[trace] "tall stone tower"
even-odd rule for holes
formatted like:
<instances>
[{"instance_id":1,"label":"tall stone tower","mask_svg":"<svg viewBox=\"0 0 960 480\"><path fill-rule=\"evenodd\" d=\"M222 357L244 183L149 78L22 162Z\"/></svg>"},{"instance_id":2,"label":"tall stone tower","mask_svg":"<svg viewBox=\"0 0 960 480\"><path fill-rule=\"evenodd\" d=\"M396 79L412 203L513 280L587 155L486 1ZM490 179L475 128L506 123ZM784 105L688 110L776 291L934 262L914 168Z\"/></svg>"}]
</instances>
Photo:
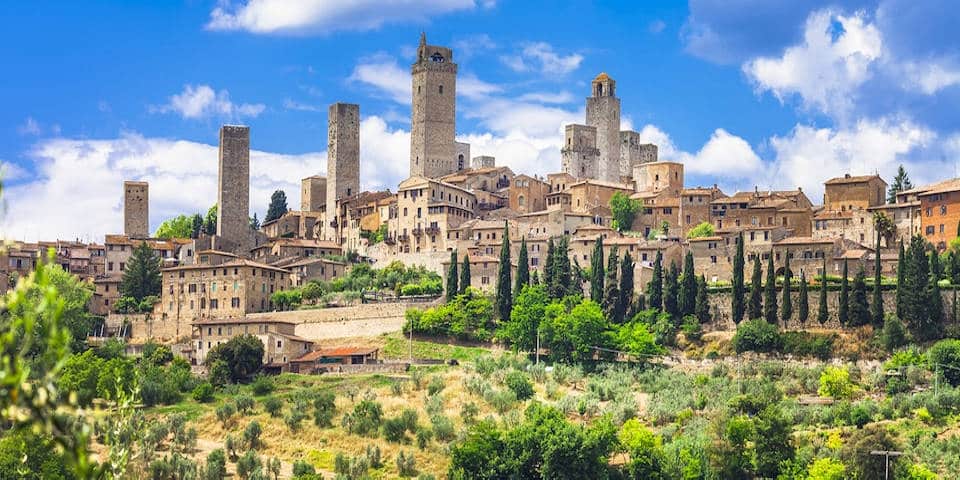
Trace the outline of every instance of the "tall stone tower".
<instances>
[{"instance_id":1,"label":"tall stone tower","mask_svg":"<svg viewBox=\"0 0 960 480\"><path fill-rule=\"evenodd\" d=\"M600 153L596 145L597 137L597 129L592 126L570 124L565 126L565 135L564 146L561 151L563 171L578 179L595 179L599 178L598 174Z\"/></svg>"},{"instance_id":2,"label":"tall stone tower","mask_svg":"<svg viewBox=\"0 0 960 480\"><path fill-rule=\"evenodd\" d=\"M326 189L327 181L325 177L319 176L311 176L301 180L301 211L309 211L313 212L320 211L326 203Z\"/></svg>"},{"instance_id":3,"label":"tall stone tower","mask_svg":"<svg viewBox=\"0 0 960 480\"><path fill-rule=\"evenodd\" d=\"M591 96L586 99L586 124L596 128L596 145L599 150L598 178L605 181L618 182L620 178L620 101L615 94L615 81L605 73L601 73L592 82Z\"/></svg>"},{"instance_id":4,"label":"tall stone tower","mask_svg":"<svg viewBox=\"0 0 960 480\"><path fill-rule=\"evenodd\" d=\"M148 182L126 181L123 183L124 193L124 234L131 238L145 238L149 237L148 198Z\"/></svg>"},{"instance_id":5,"label":"tall stone tower","mask_svg":"<svg viewBox=\"0 0 960 480\"><path fill-rule=\"evenodd\" d=\"M620 131L621 142L620 149L620 176L628 178L632 176L635 167L640 164L656 162L658 159L658 147L653 144L647 144L641 143L640 134L634 131Z\"/></svg>"},{"instance_id":6,"label":"tall stone tower","mask_svg":"<svg viewBox=\"0 0 960 480\"><path fill-rule=\"evenodd\" d=\"M455 105L457 66L453 61L453 51L446 47L427 45L425 35L421 34L416 61L411 67L412 77L412 113L410 167L410 176L420 176L435 178L457 171L457 150L455 142Z\"/></svg>"},{"instance_id":7,"label":"tall stone tower","mask_svg":"<svg viewBox=\"0 0 960 480\"><path fill-rule=\"evenodd\" d=\"M249 254L245 249L251 236L249 224L250 128L246 126L223 125L220 130L218 182L218 202L217 235L224 241L224 247L240 253Z\"/></svg>"},{"instance_id":8,"label":"tall stone tower","mask_svg":"<svg viewBox=\"0 0 960 480\"><path fill-rule=\"evenodd\" d=\"M335 211L337 200L359 193L360 146L359 133L359 104L338 103L331 104L328 111L328 154L326 192L326 202L328 217Z\"/></svg>"}]
</instances>

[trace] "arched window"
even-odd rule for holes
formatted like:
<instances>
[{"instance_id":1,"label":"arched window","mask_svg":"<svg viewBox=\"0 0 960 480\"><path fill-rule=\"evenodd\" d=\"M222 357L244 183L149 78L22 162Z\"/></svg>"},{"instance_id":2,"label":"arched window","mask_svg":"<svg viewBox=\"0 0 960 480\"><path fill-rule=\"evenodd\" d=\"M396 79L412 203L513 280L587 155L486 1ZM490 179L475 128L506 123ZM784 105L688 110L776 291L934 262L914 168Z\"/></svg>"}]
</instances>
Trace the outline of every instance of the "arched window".
<instances>
[{"instance_id":1,"label":"arched window","mask_svg":"<svg viewBox=\"0 0 960 480\"><path fill-rule=\"evenodd\" d=\"M525 198L522 194L518 199L518 203L521 207L525 206Z\"/></svg>"}]
</instances>

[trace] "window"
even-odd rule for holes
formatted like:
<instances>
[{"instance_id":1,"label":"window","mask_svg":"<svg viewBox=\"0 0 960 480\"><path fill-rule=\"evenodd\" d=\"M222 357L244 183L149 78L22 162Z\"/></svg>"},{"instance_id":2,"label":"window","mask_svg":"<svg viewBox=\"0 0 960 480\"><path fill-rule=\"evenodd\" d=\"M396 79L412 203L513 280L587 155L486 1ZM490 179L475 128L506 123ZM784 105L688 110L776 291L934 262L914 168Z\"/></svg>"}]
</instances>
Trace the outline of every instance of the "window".
<instances>
[{"instance_id":1,"label":"window","mask_svg":"<svg viewBox=\"0 0 960 480\"><path fill-rule=\"evenodd\" d=\"M443 95L441 94L443 94L443 85L439 85L439 90L438 88L439 94Z\"/></svg>"},{"instance_id":2,"label":"window","mask_svg":"<svg viewBox=\"0 0 960 480\"><path fill-rule=\"evenodd\" d=\"M947 206L945 205L941 205L940 210L940 214L942 215L946 215L947 211Z\"/></svg>"},{"instance_id":3,"label":"window","mask_svg":"<svg viewBox=\"0 0 960 480\"><path fill-rule=\"evenodd\" d=\"M197 289L197 285L192 283L188 285L188 293L196 293Z\"/></svg>"},{"instance_id":4,"label":"window","mask_svg":"<svg viewBox=\"0 0 960 480\"><path fill-rule=\"evenodd\" d=\"M930 225L932 226L927 226L925 231L926 233L926 235L930 235L934 234L935 230L934 226Z\"/></svg>"},{"instance_id":5,"label":"window","mask_svg":"<svg viewBox=\"0 0 960 480\"><path fill-rule=\"evenodd\" d=\"M240 306L240 298L238 297L233 297L231 300L231 307L234 308L239 308Z\"/></svg>"},{"instance_id":6,"label":"window","mask_svg":"<svg viewBox=\"0 0 960 480\"><path fill-rule=\"evenodd\" d=\"M218 309L218 300L216 299L211 299L210 302L210 308L211 310Z\"/></svg>"},{"instance_id":7,"label":"window","mask_svg":"<svg viewBox=\"0 0 960 480\"><path fill-rule=\"evenodd\" d=\"M486 285L490 284L489 283L489 277L485 276L481 277L481 284Z\"/></svg>"},{"instance_id":8,"label":"window","mask_svg":"<svg viewBox=\"0 0 960 480\"><path fill-rule=\"evenodd\" d=\"M716 264L717 262L717 257L715 256L711 256L711 263Z\"/></svg>"}]
</instances>

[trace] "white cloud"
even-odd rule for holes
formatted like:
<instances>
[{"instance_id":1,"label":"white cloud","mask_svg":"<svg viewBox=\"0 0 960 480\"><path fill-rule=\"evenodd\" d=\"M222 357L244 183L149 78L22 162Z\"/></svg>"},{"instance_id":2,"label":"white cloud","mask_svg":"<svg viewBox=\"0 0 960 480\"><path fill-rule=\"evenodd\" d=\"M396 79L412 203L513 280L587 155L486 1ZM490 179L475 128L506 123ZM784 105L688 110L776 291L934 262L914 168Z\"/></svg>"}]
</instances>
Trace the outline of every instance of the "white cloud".
<instances>
[{"instance_id":1,"label":"white cloud","mask_svg":"<svg viewBox=\"0 0 960 480\"><path fill-rule=\"evenodd\" d=\"M168 104L161 106L152 106L148 109L153 113L163 113L174 112L188 119L195 119L213 117L239 118L244 117L256 117L265 110L265 106L261 104L238 104L231 101L227 90L216 91L208 85L193 86L188 84L181 93L173 95L169 98Z\"/></svg>"},{"instance_id":2,"label":"white cloud","mask_svg":"<svg viewBox=\"0 0 960 480\"><path fill-rule=\"evenodd\" d=\"M409 71L401 68L394 57L380 53L369 57L362 58L357 64L348 80L361 82L371 86L381 91L394 101L403 104L411 105L412 89L412 81Z\"/></svg>"},{"instance_id":3,"label":"white cloud","mask_svg":"<svg viewBox=\"0 0 960 480\"><path fill-rule=\"evenodd\" d=\"M805 108L843 117L852 109L858 88L872 76L871 65L883 56L884 51L881 32L874 24L870 23L862 11L846 17L827 8L813 13L807 19L804 30L804 41L800 44L787 48L781 57L761 57L746 62L742 69L755 85L758 91L770 91L782 102L791 95L799 95Z\"/></svg>"},{"instance_id":4,"label":"white cloud","mask_svg":"<svg viewBox=\"0 0 960 480\"><path fill-rule=\"evenodd\" d=\"M582 55L575 53L564 55L557 54L552 46L544 41L525 44L519 55L509 56L502 56L501 59L505 65L517 72L528 72L535 71L545 75L565 75L577 69L580 65L583 59Z\"/></svg>"},{"instance_id":5,"label":"white cloud","mask_svg":"<svg viewBox=\"0 0 960 480\"><path fill-rule=\"evenodd\" d=\"M248 0L239 2L223 1L212 10L207 28L213 30L242 30L258 34L322 34L340 30L364 31L378 28L386 23L409 22L422 22L433 16L464 10L475 9L475 0L341 0L337 1L323 0ZM484 2L486 8L490 2Z\"/></svg>"},{"instance_id":6,"label":"white cloud","mask_svg":"<svg viewBox=\"0 0 960 480\"><path fill-rule=\"evenodd\" d=\"M328 109L322 106L304 103L295 101L288 98L284 100L283 105L285 109L298 111L317 112L326 112Z\"/></svg>"},{"instance_id":7,"label":"white cloud","mask_svg":"<svg viewBox=\"0 0 960 480\"><path fill-rule=\"evenodd\" d=\"M472 99L481 99L492 94L502 92L502 87L497 85L485 82L479 79L474 75L461 75L457 82L457 94L464 97Z\"/></svg>"},{"instance_id":8,"label":"white cloud","mask_svg":"<svg viewBox=\"0 0 960 480\"><path fill-rule=\"evenodd\" d=\"M927 95L934 95L940 90L960 84L960 69L945 61L930 61L926 62L907 62L903 65L904 77L907 81L905 88L918 88L923 93Z\"/></svg>"},{"instance_id":9,"label":"white cloud","mask_svg":"<svg viewBox=\"0 0 960 480\"><path fill-rule=\"evenodd\" d=\"M456 53L458 59L463 60L468 59L484 52L496 49L497 45L488 34L473 34L457 40L453 42L453 48Z\"/></svg>"},{"instance_id":10,"label":"white cloud","mask_svg":"<svg viewBox=\"0 0 960 480\"><path fill-rule=\"evenodd\" d=\"M19 180L27 177L28 173L25 169L16 164L9 162L0 160L0 181L4 182L9 182Z\"/></svg>"},{"instance_id":11,"label":"white cloud","mask_svg":"<svg viewBox=\"0 0 960 480\"><path fill-rule=\"evenodd\" d=\"M648 30L650 33L657 34L661 33L666 27L666 23L660 19L651 22L648 26Z\"/></svg>"},{"instance_id":12,"label":"white cloud","mask_svg":"<svg viewBox=\"0 0 960 480\"><path fill-rule=\"evenodd\" d=\"M574 96L568 91L560 91L558 92L532 92L521 95L518 99L522 101L551 104L560 104L569 103L574 100Z\"/></svg>"},{"instance_id":13,"label":"white cloud","mask_svg":"<svg viewBox=\"0 0 960 480\"><path fill-rule=\"evenodd\" d=\"M17 128L18 133L21 135L40 135L41 131L40 125L35 119L31 117L27 117L22 125Z\"/></svg>"},{"instance_id":14,"label":"white cloud","mask_svg":"<svg viewBox=\"0 0 960 480\"><path fill-rule=\"evenodd\" d=\"M670 136L654 125L647 124L639 131L641 143L655 143L658 147L658 155L660 160L680 162L685 164L685 173L695 175L708 175L728 180L747 179L755 176L764 169L764 164L747 141L720 128L716 129L700 150L695 153L686 152L676 146Z\"/></svg>"}]
</instances>

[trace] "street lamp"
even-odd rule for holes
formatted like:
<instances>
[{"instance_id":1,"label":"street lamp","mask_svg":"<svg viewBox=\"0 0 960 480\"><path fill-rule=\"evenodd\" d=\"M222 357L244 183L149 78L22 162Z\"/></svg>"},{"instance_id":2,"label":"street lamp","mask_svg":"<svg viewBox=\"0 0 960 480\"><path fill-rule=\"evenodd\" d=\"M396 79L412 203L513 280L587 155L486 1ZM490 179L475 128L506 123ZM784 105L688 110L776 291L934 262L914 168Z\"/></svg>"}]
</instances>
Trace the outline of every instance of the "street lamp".
<instances>
[{"instance_id":1,"label":"street lamp","mask_svg":"<svg viewBox=\"0 0 960 480\"><path fill-rule=\"evenodd\" d=\"M904 453L900 451L890 451L879 450L875 451L871 451L870 454L873 455L881 456L881 455L885 457L885 480L889 480L889 463L890 457L896 457L900 456Z\"/></svg>"}]
</instances>

